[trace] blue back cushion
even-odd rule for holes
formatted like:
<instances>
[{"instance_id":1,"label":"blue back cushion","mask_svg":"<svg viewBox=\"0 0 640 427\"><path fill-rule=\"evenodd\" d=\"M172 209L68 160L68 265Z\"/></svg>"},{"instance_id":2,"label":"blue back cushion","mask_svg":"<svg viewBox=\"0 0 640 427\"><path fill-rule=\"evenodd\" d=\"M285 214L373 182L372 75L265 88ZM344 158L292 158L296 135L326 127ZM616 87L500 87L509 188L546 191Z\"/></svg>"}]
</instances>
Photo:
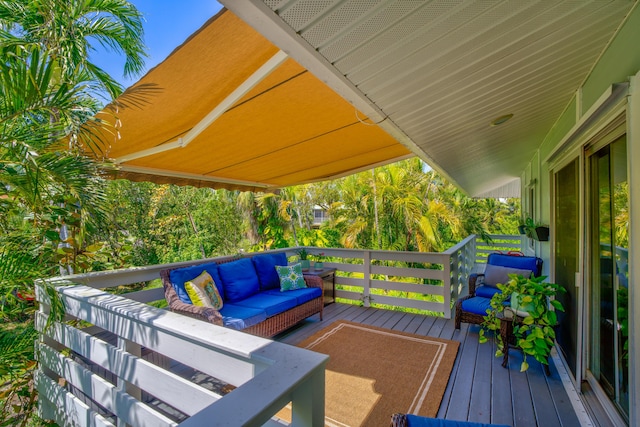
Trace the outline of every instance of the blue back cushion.
<instances>
[{"instance_id":1,"label":"blue back cushion","mask_svg":"<svg viewBox=\"0 0 640 427\"><path fill-rule=\"evenodd\" d=\"M218 271L223 283L225 295L225 301L236 302L251 296L259 292L260 288L259 280L251 258L246 258L235 261L218 265Z\"/></svg>"},{"instance_id":2,"label":"blue back cushion","mask_svg":"<svg viewBox=\"0 0 640 427\"><path fill-rule=\"evenodd\" d=\"M254 265L259 281L261 290L266 290L278 288L280 287L279 277L275 268L275 266L286 266L288 263L287 258L285 253L278 253L276 254L264 254L253 256L251 259Z\"/></svg>"},{"instance_id":3,"label":"blue back cushion","mask_svg":"<svg viewBox=\"0 0 640 427\"><path fill-rule=\"evenodd\" d=\"M218 273L218 267L216 263L205 263L189 267L181 268L170 271L169 276L178 297L181 301L188 304L192 304L184 286L184 283L198 277L205 269L211 276L213 278L220 295L224 295L223 283Z\"/></svg>"},{"instance_id":4,"label":"blue back cushion","mask_svg":"<svg viewBox=\"0 0 640 427\"><path fill-rule=\"evenodd\" d=\"M495 293L501 293L501 292L497 287L489 286L479 286L476 290L475 296L480 297L487 298L491 299Z\"/></svg>"},{"instance_id":5,"label":"blue back cushion","mask_svg":"<svg viewBox=\"0 0 640 427\"><path fill-rule=\"evenodd\" d=\"M533 272L535 276L541 276L542 260L536 257L522 256L514 256L497 253L490 253L486 262L489 264L520 269L529 270Z\"/></svg>"}]
</instances>

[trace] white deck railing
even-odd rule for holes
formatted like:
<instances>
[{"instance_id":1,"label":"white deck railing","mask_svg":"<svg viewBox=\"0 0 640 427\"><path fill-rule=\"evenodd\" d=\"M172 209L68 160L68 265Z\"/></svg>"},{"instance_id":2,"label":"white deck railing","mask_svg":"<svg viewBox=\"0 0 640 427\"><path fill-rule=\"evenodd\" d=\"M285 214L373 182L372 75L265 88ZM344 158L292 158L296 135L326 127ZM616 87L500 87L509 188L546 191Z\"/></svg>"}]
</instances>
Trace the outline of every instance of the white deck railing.
<instances>
[{"instance_id":1,"label":"white deck railing","mask_svg":"<svg viewBox=\"0 0 640 427\"><path fill-rule=\"evenodd\" d=\"M360 303L367 307L372 306L385 306L385 308L408 308L426 311L434 315L451 318L451 308L458 296L465 292L468 282L468 278L475 265L485 263L489 253L496 251L521 251L521 236L494 235L491 242L479 241L474 234L447 250L435 253L341 249L304 247L312 256L321 253L332 261L324 263L325 267L337 267L336 287L336 296L341 302ZM288 251L288 255L293 255L296 251Z\"/></svg>"},{"instance_id":2,"label":"white deck railing","mask_svg":"<svg viewBox=\"0 0 640 427\"><path fill-rule=\"evenodd\" d=\"M182 426L215 425L242 426L283 425L272 420L275 414L287 406L294 426L314 426L324 424L324 369L327 359L323 355L206 323L150 306L146 303L164 298L162 288L117 295L100 290L157 279L162 269L190 265L194 262L170 264L69 276L38 283L37 292L40 309L36 321L42 332L51 306L43 284L55 286L64 304L68 321L56 324L42 333L37 348L39 368L36 378L42 417L57 420L60 425L99 426ZM421 253L318 248L307 248L312 254L323 252L331 261L324 264L338 269L336 297L348 302L361 301L365 306L380 305L428 310L450 319L452 304L463 289L478 257L476 249L483 244L471 236L447 251L440 253ZM176 374L181 370L195 370L238 388L223 396ZM495 236L492 249L517 250L520 244L520 236ZM169 415L181 414L182 422L173 422ZM299 248L290 248L284 251L293 258ZM416 295L427 296L416 300Z\"/></svg>"}]
</instances>

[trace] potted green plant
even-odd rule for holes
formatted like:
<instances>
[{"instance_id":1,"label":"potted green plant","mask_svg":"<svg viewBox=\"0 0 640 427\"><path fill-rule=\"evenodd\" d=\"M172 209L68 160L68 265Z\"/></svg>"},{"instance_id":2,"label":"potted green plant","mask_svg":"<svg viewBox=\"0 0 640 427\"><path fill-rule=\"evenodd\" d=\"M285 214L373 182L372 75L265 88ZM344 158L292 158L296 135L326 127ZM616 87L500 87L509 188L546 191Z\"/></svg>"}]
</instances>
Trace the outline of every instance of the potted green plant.
<instances>
[{"instance_id":1,"label":"potted green plant","mask_svg":"<svg viewBox=\"0 0 640 427\"><path fill-rule=\"evenodd\" d=\"M315 255L315 257L314 270L322 270L324 267L323 261L324 259L324 253L322 252Z\"/></svg>"},{"instance_id":2,"label":"potted green plant","mask_svg":"<svg viewBox=\"0 0 640 427\"><path fill-rule=\"evenodd\" d=\"M563 287L556 284L544 282L546 276L525 278L524 276L512 274L508 283L496 285L503 292L494 294L491 300L492 309L485 317L485 321L479 334L479 339L482 344L487 341L485 331L489 330L494 331L494 335L498 343L497 357L504 356L503 352L504 344L500 333L500 322L505 321L513 322L512 328L515 345L523 351L523 361L521 365L521 371L528 370L527 356L531 356L543 364L548 364L548 358L555 341L555 327L557 323L557 318L555 310L564 311L564 306L555 298L559 293L566 292Z\"/></svg>"},{"instance_id":3,"label":"potted green plant","mask_svg":"<svg viewBox=\"0 0 640 427\"><path fill-rule=\"evenodd\" d=\"M298 250L298 254L300 261L301 266L303 271L308 271L310 267L310 262L308 258L309 254L306 249L302 248L303 249Z\"/></svg>"},{"instance_id":4,"label":"potted green plant","mask_svg":"<svg viewBox=\"0 0 640 427\"><path fill-rule=\"evenodd\" d=\"M532 218L528 217L518 227L520 234L523 234L532 239L539 241L548 241L549 237L549 227L540 223L536 223Z\"/></svg>"},{"instance_id":5,"label":"potted green plant","mask_svg":"<svg viewBox=\"0 0 640 427\"><path fill-rule=\"evenodd\" d=\"M522 221L518 227L519 233L522 235L526 235L530 238L530 230L534 228L535 228L535 224L532 218L528 217Z\"/></svg>"}]
</instances>

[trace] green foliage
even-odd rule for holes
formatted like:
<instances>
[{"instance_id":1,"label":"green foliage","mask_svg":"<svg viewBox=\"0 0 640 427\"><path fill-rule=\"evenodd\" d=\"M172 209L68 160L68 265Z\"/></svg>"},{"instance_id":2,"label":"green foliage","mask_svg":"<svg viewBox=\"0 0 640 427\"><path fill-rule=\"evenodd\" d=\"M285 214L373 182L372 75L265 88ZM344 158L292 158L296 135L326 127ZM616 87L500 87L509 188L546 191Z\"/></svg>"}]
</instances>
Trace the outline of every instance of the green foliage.
<instances>
[{"instance_id":1,"label":"green foliage","mask_svg":"<svg viewBox=\"0 0 640 427\"><path fill-rule=\"evenodd\" d=\"M485 334L487 330L493 331L498 342L498 351L495 356L501 358L503 345L502 339L499 333L501 320L497 317L499 313L513 322L513 334L515 338L516 345L523 351L524 357L521 367L521 372L528 369L527 355L532 356L541 363L548 364L547 360L556 338L554 327L558 324L555 310L564 311L562 304L555 298L558 293L567 292L562 286L556 284L544 282L545 276L528 278L514 274L508 276L512 279L505 284L496 285L503 292L494 294L491 300L491 309L485 318L480 335L480 342L483 343L487 341ZM510 306L505 304L514 293L519 294L520 302L519 306L526 306L528 315L522 318L518 318ZM511 301L512 306L515 301Z\"/></svg>"},{"instance_id":2,"label":"green foliage","mask_svg":"<svg viewBox=\"0 0 640 427\"><path fill-rule=\"evenodd\" d=\"M33 411L36 401L36 393L32 381L32 374L36 365L33 354L34 350L34 343L37 336L37 332L30 323L22 325L7 327L3 325L0 329L0 426L17 425L26 423L28 417L26 415Z\"/></svg>"}]
</instances>

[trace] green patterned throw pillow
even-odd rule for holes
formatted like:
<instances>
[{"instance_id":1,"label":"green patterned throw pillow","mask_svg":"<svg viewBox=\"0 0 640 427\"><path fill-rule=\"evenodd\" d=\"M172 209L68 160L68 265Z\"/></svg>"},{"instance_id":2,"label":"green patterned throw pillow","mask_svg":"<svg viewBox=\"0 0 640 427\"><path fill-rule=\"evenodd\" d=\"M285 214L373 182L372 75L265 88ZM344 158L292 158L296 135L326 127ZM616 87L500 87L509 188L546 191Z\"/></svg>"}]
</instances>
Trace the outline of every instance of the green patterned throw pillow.
<instances>
[{"instance_id":1,"label":"green patterned throw pillow","mask_svg":"<svg viewBox=\"0 0 640 427\"><path fill-rule=\"evenodd\" d=\"M301 264L297 263L289 266L275 266L277 272L280 280L280 288L281 292L305 288L307 287L303 276Z\"/></svg>"},{"instance_id":2,"label":"green patterned throw pillow","mask_svg":"<svg viewBox=\"0 0 640 427\"><path fill-rule=\"evenodd\" d=\"M199 276L192 280L185 282L185 288L193 304L197 306L201 306L210 307L219 310L223 307L223 301L212 277L207 271L203 271Z\"/></svg>"}]
</instances>

